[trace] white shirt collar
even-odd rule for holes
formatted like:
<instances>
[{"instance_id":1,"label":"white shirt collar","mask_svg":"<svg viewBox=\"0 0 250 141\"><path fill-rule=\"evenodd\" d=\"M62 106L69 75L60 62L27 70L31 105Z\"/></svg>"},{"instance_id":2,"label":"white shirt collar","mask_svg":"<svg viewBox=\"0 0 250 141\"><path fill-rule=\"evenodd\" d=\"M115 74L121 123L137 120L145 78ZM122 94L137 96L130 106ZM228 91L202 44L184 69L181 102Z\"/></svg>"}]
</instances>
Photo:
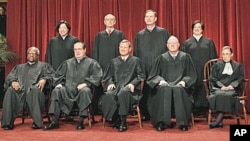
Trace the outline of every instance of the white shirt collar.
<instances>
[{"instance_id":1,"label":"white shirt collar","mask_svg":"<svg viewBox=\"0 0 250 141\"><path fill-rule=\"evenodd\" d=\"M147 29L151 32L155 27L155 25L151 26L147 26Z\"/></svg>"},{"instance_id":2,"label":"white shirt collar","mask_svg":"<svg viewBox=\"0 0 250 141\"><path fill-rule=\"evenodd\" d=\"M108 33L111 32L109 33L113 32L114 28L109 28L111 29L106 29L106 32Z\"/></svg>"},{"instance_id":3,"label":"white shirt collar","mask_svg":"<svg viewBox=\"0 0 250 141\"><path fill-rule=\"evenodd\" d=\"M193 33L193 36L198 42L199 40L203 35L202 34L200 35L194 35Z\"/></svg>"},{"instance_id":4,"label":"white shirt collar","mask_svg":"<svg viewBox=\"0 0 250 141\"><path fill-rule=\"evenodd\" d=\"M121 56L121 59L125 61L126 61L129 55L125 56Z\"/></svg>"}]
</instances>

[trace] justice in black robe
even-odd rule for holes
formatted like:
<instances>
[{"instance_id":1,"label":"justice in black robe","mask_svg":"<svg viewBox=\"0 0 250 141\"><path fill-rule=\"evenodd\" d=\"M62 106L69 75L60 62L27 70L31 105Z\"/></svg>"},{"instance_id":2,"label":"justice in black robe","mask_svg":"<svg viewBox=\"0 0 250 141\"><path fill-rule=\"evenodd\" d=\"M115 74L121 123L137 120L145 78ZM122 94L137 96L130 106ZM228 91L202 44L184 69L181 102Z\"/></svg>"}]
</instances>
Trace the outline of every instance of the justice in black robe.
<instances>
[{"instance_id":1,"label":"justice in black robe","mask_svg":"<svg viewBox=\"0 0 250 141\"><path fill-rule=\"evenodd\" d=\"M45 104L45 98L44 94L36 85L41 79L45 79L47 84L52 82L52 78L54 74L54 70L51 65L39 61L31 65L27 63L18 65L13 68L7 77L5 82L4 87L6 91L3 102L3 110L1 123L2 127L6 125L10 126L12 128L14 127L14 123L15 119L18 115L23 109L25 104L26 105L25 107L28 111L32 118L34 123L38 126L41 127L43 124L42 112L44 108ZM16 81L20 83L21 89L19 90L14 90L11 86L11 82Z\"/></svg>"},{"instance_id":2,"label":"justice in black robe","mask_svg":"<svg viewBox=\"0 0 250 141\"><path fill-rule=\"evenodd\" d=\"M140 58L144 66L146 71L146 75L148 75L152 66L152 65L157 57L167 51L166 44L168 39L170 35L168 31L166 29L156 26L151 32L146 28L138 32L135 38L134 45L134 56L136 56Z\"/></svg>"},{"instance_id":3,"label":"justice in black robe","mask_svg":"<svg viewBox=\"0 0 250 141\"><path fill-rule=\"evenodd\" d=\"M190 38L185 41L182 45L180 49L180 50L190 54L191 57L193 61L197 74L197 80L195 85L194 96L194 103L195 101L194 107L197 108L203 108L207 109L208 107L208 102L206 98L205 89L203 83L203 78L204 80L203 73L203 69L206 62L211 59L218 58L214 42L210 39L203 36L198 41L193 37Z\"/></svg>"},{"instance_id":4,"label":"justice in black robe","mask_svg":"<svg viewBox=\"0 0 250 141\"><path fill-rule=\"evenodd\" d=\"M111 60L116 57L119 56L119 44L125 37L124 33L122 31L115 29L111 32L111 33L109 36L106 30L101 31L98 33L97 34L95 38L92 53L92 58L96 60L101 66L104 71L106 67L107 67ZM98 102L100 97L104 94L103 92L103 88L100 84L100 86L96 88L96 94L93 101L94 104L93 109L96 113L98 112L97 107L98 104L96 103Z\"/></svg>"},{"instance_id":5,"label":"justice in black robe","mask_svg":"<svg viewBox=\"0 0 250 141\"><path fill-rule=\"evenodd\" d=\"M106 91L104 96L100 99L101 107L102 107L103 117L110 120L117 109L118 109L118 114L123 116L128 114L130 108L132 104L134 104L135 100L139 100L140 99L142 95L140 95L140 83L145 80L145 76L144 71L142 68L140 60L136 57L134 56L130 56L125 60L127 61L123 62L120 56L113 59L112 60L110 64L107 68L104 73L104 89L107 89L108 85L113 84L115 84L116 88L115 89L110 91ZM130 89L125 86L129 84L133 84L135 87L135 91L133 94L130 90Z\"/></svg>"},{"instance_id":6,"label":"justice in black robe","mask_svg":"<svg viewBox=\"0 0 250 141\"><path fill-rule=\"evenodd\" d=\"M96 35L92 52L92 58L96 60L101 66L104 71L106 67L110 62L111 60L112 59L116 57L119 56L119 44L125 37L124 33L122 31L115 29L114 29L110 35L109 37L108 34L105 29Z\"/></svg>"},{"instance_id":7,"label":"justice in black robe","mask_svg":"<svg viewBox=\"0 0 250 141\"><path fill-rule=\"evenodd\" d=\"M45 61L46 62L47 62L53 66L54 70L56 70L62 62L73 57L74 57L73 47L74 43L78 42L79 40L79 39L71 35L67 35L65 39L64 39L59 35L49 40L46 52Z\"/></svg>"},{"instance_id":8,"label":"justice in black robe","mask_svg":"<svg viewBox=\"0 0 250 141\"><path fill-rule=\"evenodd\" d=\"M54 80L55 82L55 86L59 84L63 84L63 87L59 88L54 88L51 95L51 104L49 110L49 114L54 114L57 119L59 118L60 112L61 111L68 115L72 109L74 104L74 102L76 102L79 108L79 116L86 116L88 115L87 108L92 101L92 94L91 90L94 86L98 86L102 77L103 73L101 68L97 61L86 56L79 62L77 61L75 57L74 57L63 62L59 67L56 72ZM79 91L77 90L77 86L82 83L86 83L88 86L83 88Z\"/></svg>"},{"instance_id":9,"label":"justice in black robe","mask_svg":"<svg viewBox=\"0 0 250 141\"><path fill-rule=\"evenodd\" d=\"M232 65L233 73L230 75L226 74L222 74L223 71L225 66L225 62L224 61L220 61L213 65L212 72L210 79L212 87L212 92L210 93L209 100L208 98L210 108L212 111L225 112L229 112L233 114L238 114L239 110L239 98L235 97L242 87L242 81L244 77L243 66L237 62L233 61L230 61L231 67ZM222 86L229 86L229 85L233 86L235 90L228 91L224 91L220 90Z\"/></svg>"},{"instance_id":10,"label":"justice in black robe","mask_svg":"<svg viewBox=\"0 0 250 141\"><path fill-rule=\"evenodd\" d=\"M156 60L152 68L147 81L148 85L153 88L153 92L149 98L150 101L149 106L149 110L151 117L151 122L155 127L158 122L162 122L166 125L171 125L170 118L171 120L171 113L175 113L176 121L179 126L183 125L187 126L190 120L191 116L193 100L192 93L188 91L190 91L197 78L194 66L191 59L190 55L183 52L179 51L175 59L167 52L159 56ZM159 82L162 80L168 81L169 86L159 86ZM181 81L185 81L185 87L177 85ZM175 111L171 111L172 108Z\"/></svg>"},{"instance_id":11,"label":"justice in black robe","mask_svg":"<svg viewBox=\"0 0 250 141\"><path fill-rule=\"evenodd\" d=\"M143 67L144 67L146 75L147 78L149 74L149 73L156 58L167 51L166 44L169 37L170 36L169 32L165 29L161 27L157 26L156 25L152 31L150 31L146 28L143 29L137 33L134 42L134 56L136 56L140 58L142 62ZM148 111L148 96L149 96L151 92L151 88L145 83L143 90L144 96L140 102L140 105L142 114L145 118L149 118Z\"/></svg>"}]
</instances>

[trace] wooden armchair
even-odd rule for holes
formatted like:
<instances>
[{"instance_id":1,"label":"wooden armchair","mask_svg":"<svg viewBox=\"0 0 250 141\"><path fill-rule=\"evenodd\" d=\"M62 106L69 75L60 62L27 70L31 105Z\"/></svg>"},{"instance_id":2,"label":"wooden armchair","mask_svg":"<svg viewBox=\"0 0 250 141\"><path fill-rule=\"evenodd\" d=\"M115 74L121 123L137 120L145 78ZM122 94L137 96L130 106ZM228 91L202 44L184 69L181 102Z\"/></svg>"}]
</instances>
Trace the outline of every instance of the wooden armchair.
<instances>
[{"instance_id":1,"label":"wooden armchair","mask_svg":"<svg viewBox=\"0 0 250 141\"><path fill-rule=\"evenodd\" d=\"M245 103L246 103L247 98L246 94L247 82L250 80L246 79L243 79L242 89L237 97L239 99L242 109L243 115L240 114L240 113L234 116L237 120L237 124L240 124L240 119L243 117L245 121L246 125L248 123L246 107ZM211 85L209 79L209 78L211 74L212 69L212 65L221 60L222 59L216 58L218 59L212 59L206 62L204 66L204 72L203 70L204 76L204 77L203 81L206 93L206 98L208 98L210 94L211 89ZM212 116L212 111L213 110L209 109L208 114L208 124L210 124Z\"/></svg>"}]
</instances>

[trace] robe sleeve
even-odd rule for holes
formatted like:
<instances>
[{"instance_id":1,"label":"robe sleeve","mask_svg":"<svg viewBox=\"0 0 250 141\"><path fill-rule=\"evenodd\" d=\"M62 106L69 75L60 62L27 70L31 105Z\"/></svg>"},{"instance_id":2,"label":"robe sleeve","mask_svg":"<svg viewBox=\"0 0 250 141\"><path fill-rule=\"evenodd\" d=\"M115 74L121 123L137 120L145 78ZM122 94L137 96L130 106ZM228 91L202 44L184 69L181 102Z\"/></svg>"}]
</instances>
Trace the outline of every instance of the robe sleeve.
<instances>
[{"instance_id":1,"label":"robe sleeve","mask_svg":"<svg viewBox=\"0 0 250 141\"><path fill-rule=\"evenodd\" d=\"M147 80L147 84L152 88L154 88L158 85L161 80L164 80L164 78L158 74L160 74L160 72L161 56L159 56L156 60L152 67L149 75Z\"/></svg>"},{"instance_id":2,"label":"robe sleeve","mask_svg":"<svg viewBox=\"0 0 250 141\"><path fill-rule=\"evenodd\" d=\"M7 90L7 89L11 84L13 81L17 81L18 79L17 75L18 65L16 65L10 72L6 78L4 85L4 91Z\"/></svg>"},{"instance_id":3,"label":"robe sleeve","mask_svg":"<svg viewBox=\"0 0 250 141\"><path fill-rule=\"evenodd\" d=\"M90 76L85 78L85 84L86 82L88 86L92 85L99 86L100 84L101 78L102 80L103 73L102 69L98 62L94 60L92 61L94 62L92 62L90 70L91 74L89 75Z\"/></svg>"}]
</instances>

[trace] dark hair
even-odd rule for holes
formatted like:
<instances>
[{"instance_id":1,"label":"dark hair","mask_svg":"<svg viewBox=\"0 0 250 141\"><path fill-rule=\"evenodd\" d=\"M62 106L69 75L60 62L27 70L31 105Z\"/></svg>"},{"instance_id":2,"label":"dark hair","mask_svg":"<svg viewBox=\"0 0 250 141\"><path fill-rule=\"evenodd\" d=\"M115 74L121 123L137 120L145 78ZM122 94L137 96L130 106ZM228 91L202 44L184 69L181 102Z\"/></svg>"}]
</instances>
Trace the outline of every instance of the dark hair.
<instances>
[{"instance_id":1,"label":"dark hair","mask_svg":"<svg viewBox=\"0 0 250 141\"><path fill-rule=\"evenodd\" d=\"M80 44L84 50L86 47L86 46L84 42L79 42L81 41L74 43L74 47L76 44Z\"/></svg>"},{"instance_id":2,"label":"dark hair","mask_svg":"<svg viewBox=\"0 0 250 141\"><path fill-rule=\"evenodd\" d=\"M225 46L221 49L224 50L230 50L231 53L233 53L233 51L231 47L229 46Z\"/></svg>"},{"instance_id":3,"label":"dark hair","mask_svg":"<svg viewBox=\"0 0 250 141\"><path fill-rule=\"evenodd\" d=\"M146 10L145 15L145 17L148 12L153 12L155 17L157 17L157 12L151 9L147 9L149 10Z\"/></svg>"},{"instance_id":4,"label":"dark hair","mask_svg":"<svg viewBox=\"0 0 250 141\"><path fill-rule=\"evenodd\" d=\"M71 29L71 25L67 22L68 21L62 20L59 22L58 23L55 28L56 32L59 32L59 29L61 24L65 24L69 31L68 31L69 33Z\"/></svg>"},{"instance_id":5,"label":"dark hair","mask_svg":"<svg viewBox=\"0 0 250 141\"><path fill-rule=\"evenodd\" d=\"M202 30L204 30L205 27L203 22L199 20L195 20L192 24L192 30L193 30L195 25L198 23L202 24L201 25Z\"/></svg>"}]
</instances>

